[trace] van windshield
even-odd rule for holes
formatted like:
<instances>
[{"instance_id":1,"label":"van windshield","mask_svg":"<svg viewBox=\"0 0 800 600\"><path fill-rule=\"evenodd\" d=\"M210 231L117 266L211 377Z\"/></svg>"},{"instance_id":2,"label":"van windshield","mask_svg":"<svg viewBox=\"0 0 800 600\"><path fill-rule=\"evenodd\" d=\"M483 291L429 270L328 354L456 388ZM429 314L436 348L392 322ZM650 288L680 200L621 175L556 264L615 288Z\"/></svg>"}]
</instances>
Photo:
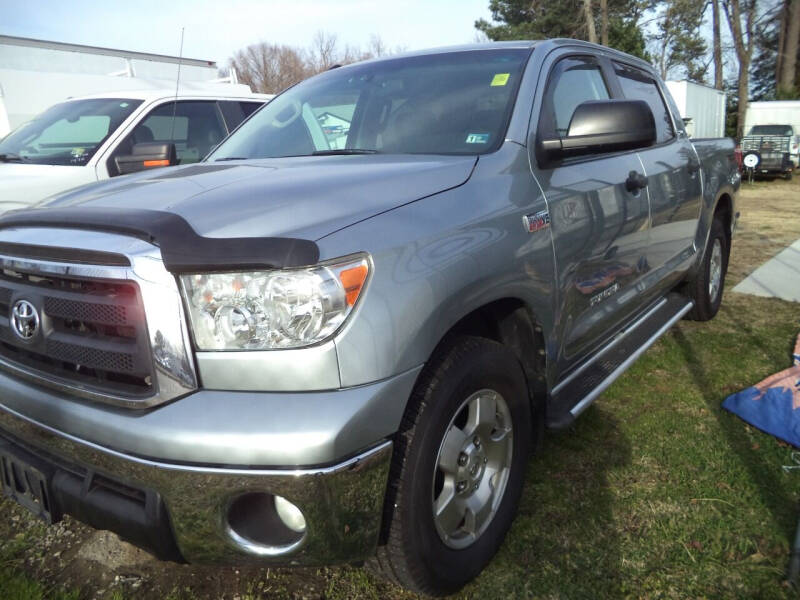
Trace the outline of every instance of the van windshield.
<instances>
[{"instance_id":1,"label":"van windshield","mask_svg":"<svg viewBox=\"0 0 800 600\"><path fill-rule=\"evenodd\" d=\"M765 135L788 136L793 136L792 127L789 125L755 125L750 131L749 135Z\"/></svg>"},{"instance_id":2,"label":"van windshield","mask_svg":"<svg viewBox=\"0 0 800 600\"><path fill-rule=\"evenodd\" d=\"M209 157L209 161L328 154L384 153L480 154L496 150L503 141L519 83L530 49L511 48L455 52L381 60L334 69L307 80L279 95L248 120Z\"/></svg>"},{"instance_id":3,"label":"van windshield","mask_svg":"<svg viewBox=\"0 0 800 600\"><path fill-rule=\"evenodd\" d=\"M55 165L82 166L88 162L100 146L143 101L139 100L106 98L69 101L55 105L18 128L0 141L0 161Z\"/></svg>"}]
</instances>

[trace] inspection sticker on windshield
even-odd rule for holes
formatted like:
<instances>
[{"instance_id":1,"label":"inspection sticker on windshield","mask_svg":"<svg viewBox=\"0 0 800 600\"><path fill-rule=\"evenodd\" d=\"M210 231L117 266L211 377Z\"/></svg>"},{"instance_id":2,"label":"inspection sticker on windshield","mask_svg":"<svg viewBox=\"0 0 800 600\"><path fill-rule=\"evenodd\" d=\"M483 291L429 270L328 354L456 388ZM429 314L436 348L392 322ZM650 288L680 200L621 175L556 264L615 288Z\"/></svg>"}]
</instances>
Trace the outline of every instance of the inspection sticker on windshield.
<instances>
[{"instance_id":1,"label":"inspection sticker on windshield","mask_svg":"<svg viewBox=\"0 0 800 600\"><path fill-rule=\"evenodd\" d=\"M493 80L492 78L491 86L504 86L507 84L510 74L508 73L499 73L494 75Z\"/></svg>"},{"instance_id":2,"label":"inspection sticker on windshield","mask_svg":"<svg viewBox=\"0 0 800 600\"><path fill-rule=\"evenodd\" d=\"M470 133L467 137L465 142L468 144L484 144L488 143L490 135L489 133Z\"/></svg>"}]
</instances>

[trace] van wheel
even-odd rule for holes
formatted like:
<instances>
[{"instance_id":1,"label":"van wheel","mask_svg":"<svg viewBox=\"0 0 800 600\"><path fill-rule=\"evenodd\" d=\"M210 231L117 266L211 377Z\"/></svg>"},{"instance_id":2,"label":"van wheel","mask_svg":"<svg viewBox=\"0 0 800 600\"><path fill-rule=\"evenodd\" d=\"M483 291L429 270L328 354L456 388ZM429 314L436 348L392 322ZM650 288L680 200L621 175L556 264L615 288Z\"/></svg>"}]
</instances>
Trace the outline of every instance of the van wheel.
<instances>
[{"instance_id":1,"label":"van wheel","mask_svg":"<svg viewBox=\"0 0 800 600\"><path fill-rule=\"evenodd\" d=\"M793 172L791 171L789 171L784 174L784 179L787 181L791 181L793 176Z\"/></svg>"},{"instance_id":2,"label":"van wheel","mask_svg":"<svg viewBox=\"0 0 800 600\"><path fill-rule=\"evenodd\" d=\"M725 231L725 227L720 219L715 216L707 244L702 258L702 262L697 272L686 281L683 292L694 302L694 308L688 313L687 318L691 320L704 321L712 319L717 313L721 304L730 251L729 244L729 239Z\"/></svg>"},{"instance_id":3,"label":"van wheel","mask_svg":"<svg viewBox=\"0 0 800 600\"><path fill-rule=\"evenodd\" d=\"M455 592L480 573L498 550L514 518L522 490L532 431L530 401L522 368L514 354L501 344L477 337L460 337L432 359L423 372L412 395L396 440L386 503L388 532L385 545L380 546L372 566L392 582L421 594L443 595Z\"/></svg>"}]
</instances>

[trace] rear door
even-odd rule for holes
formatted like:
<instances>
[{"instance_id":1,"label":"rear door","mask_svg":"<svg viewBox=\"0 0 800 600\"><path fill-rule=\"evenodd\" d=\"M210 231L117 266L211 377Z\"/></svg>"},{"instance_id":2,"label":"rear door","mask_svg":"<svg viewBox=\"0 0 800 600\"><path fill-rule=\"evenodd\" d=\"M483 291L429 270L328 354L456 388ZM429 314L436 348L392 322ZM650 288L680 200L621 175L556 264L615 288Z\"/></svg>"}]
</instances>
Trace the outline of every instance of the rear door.
<instances>
[{"instance_id":1,"label":"rear door","mask_svg":"<svg viewBox=\"0 0 800 600\"><path fill-rule=\"evenodd\" d=\"M647 193L650 202L651 214L650 242L647 252L647 270L652 274L643 280L645 296L655 296L664 292L683 275L679 266L695 254L694 242L701 210L702 190L699 159L682 126L675 122L666 102L665 92L654 77L644 70L615 61L614 70L623 95L627 99L647 101L655 118L657 134L656 142L652 147L639 150L639 156L648 180Z\"/></svg>"},{"instance_id":2,"label":"rear door","mask_svg":"<svg viewBox=\"0 0 800 600\"><path fill-rule=\"evenodd\" d=\"M649 217L648 196L640 190L627 191L625 183L632 171L641 172L641 164L635 152L619 152L607 154L571 158L549 163L540 156L532 157L532 169L547 199L556 261L559 294L557 322L561 328L559 358L559 370L564 371L607 340L608 336L626 320L641 302L637 297L636 282L646 254ZM613 98L613 73L608 62L590 55L561 50L546 62L543 72L549 70L536 126L536 140L565 136L576 106L585 101Z\"/></svg>"}]
</instances>

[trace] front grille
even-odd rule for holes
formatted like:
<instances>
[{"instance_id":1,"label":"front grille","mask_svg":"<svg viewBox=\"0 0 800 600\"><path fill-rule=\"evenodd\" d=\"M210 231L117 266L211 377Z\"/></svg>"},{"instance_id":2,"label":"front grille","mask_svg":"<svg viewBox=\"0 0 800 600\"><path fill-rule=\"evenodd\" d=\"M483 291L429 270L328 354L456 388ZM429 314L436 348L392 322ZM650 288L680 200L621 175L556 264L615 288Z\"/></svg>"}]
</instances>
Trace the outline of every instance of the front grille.
<instances>
[{"instance_id":1,"label":"front grille","mask_svg":"<svg viewBox=\"0 0 800 600\"><path fill-rule=\"evenodd\" d=\"M105 280L27 272L0 267L0 358L35 375L115 396L143 397L154 395L153 366L140 290L135 282L127 280ZM23 340L13 330L12 308L20 300L26 300L35 307L40 317L39 328L30 340Z\"/></svg>"}]
</instances>

